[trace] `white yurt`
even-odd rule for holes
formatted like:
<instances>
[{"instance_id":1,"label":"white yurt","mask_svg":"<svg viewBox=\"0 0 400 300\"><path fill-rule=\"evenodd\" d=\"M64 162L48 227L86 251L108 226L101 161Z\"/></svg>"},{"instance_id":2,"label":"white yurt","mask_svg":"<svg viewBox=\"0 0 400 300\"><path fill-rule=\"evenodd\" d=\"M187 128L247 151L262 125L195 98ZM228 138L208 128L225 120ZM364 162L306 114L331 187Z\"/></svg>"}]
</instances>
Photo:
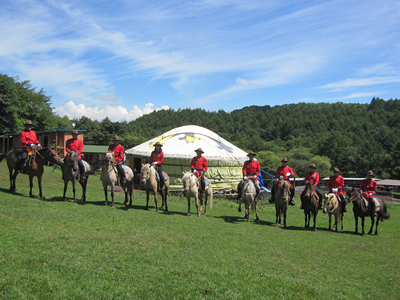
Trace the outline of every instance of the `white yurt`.
<instances>
[{"instance_id":1,"label":"white yurt","mask_svg":"<svg viewBox=\"0 0 400 300\"><path fill-rule=\"evenodd\" d=\"M210 179L214 189L236 189L238 183L242 177L242 169L244 161L248 159L247 153L225 140L215 133L208 129L194 125L189 125L173 129L165 133L135 147L126 150L126 155L129 160L129 165L134 168L139 172L142 164L148 162L155 143L159 142L163 145L162 150L164 153L164 160L162 168L170 177L170 189L182 189L182 180L183 172L190 171L190 166L192 158L196 155L195 150L201 148L204 152L203 156L207 159L209 168L205 176Z\"/></svg>"}]
</instances>

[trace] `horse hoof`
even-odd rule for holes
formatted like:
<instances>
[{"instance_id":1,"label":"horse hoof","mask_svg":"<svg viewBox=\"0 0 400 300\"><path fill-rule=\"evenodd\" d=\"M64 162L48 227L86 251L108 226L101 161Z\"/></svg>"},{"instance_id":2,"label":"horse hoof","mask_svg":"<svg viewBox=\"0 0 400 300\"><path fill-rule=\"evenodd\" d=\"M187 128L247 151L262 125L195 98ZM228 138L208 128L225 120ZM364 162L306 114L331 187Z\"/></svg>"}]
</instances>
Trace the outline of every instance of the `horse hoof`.
<instances>
[{"instance_id":1,"label":"horse hoof","mask_svg":"<svg viewBox=\"0 0 400 300\"><path fill-rule=\"evenodd\" d=\"M242 209L240 208L238 208L238 212L242 212Z\"/></svg>"},{"instance_id":2,"label":"horse hoof","mask_svg":"<svg viewBox=\"0 0 400 300\"><path fill-rule=\"evenodd\" d=\"M190 216L192 214L188 213L187 216Z\"/></svg>"}]
</instances>

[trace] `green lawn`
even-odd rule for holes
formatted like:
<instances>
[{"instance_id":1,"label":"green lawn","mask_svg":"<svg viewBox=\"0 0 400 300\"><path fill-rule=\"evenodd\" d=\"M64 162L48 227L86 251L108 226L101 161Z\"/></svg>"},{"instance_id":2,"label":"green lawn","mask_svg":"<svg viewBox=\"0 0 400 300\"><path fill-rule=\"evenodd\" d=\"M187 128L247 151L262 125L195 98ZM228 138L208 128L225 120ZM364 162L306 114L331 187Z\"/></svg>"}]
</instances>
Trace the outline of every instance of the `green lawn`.
<instances>
[{"instance_id":1,"label":"green lawn","mask_svg":"<svg viewBox=\"0 0 400 300\"><path fill-rule=\"evenodd\" d=\"M354 236L354 221L349 204L344 226L346 231L336 233L328 231L328 218L320 212L317 218L317 232L303 230L304 216L298 206L290 207L287 220L288 229L276 228L274 206L263 203L259 205L260 224L247 223L243 213L238 213L236 203L225 199L216 199L207 216L186 216L187 200L180 196L170 196L169 212L155 213L153 199L149 211L145 211L145 194L136 193L133 207L123 207L123 193L116 193L116 208L104 207L104 198L99 175L89 177L87 203L72 203L72 188L68 192L68 201L62 202L63 186L60 172L46 167L43 190L46 201L29 197L28 177L21 174L17 180L18 194L8 193L9 185L6 164L0 165L0 298L57 299L222 299L400 299L400 247L399 222L400 206L388 203L388 208L391 218L380 224L378 236ZM34 195L39 195L35 180ZM368 231L370 224L369 219L365 223ZM82 190L78 187L78 199ZM192 204L192 214L196 210Z\"/></svg>"}]
</instances>

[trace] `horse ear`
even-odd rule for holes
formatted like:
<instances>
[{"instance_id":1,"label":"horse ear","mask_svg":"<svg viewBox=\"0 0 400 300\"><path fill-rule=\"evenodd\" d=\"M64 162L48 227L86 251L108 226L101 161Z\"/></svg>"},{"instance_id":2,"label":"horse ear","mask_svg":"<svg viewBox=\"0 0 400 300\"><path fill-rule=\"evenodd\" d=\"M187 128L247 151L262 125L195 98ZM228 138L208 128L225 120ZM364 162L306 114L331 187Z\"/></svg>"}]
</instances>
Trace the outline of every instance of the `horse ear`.
<instances>
[{"instance_id":1,"label":"horse ear","mask_svg":"<svg viewBox=\"0 0 400 300\"><path fill-rule=\"evenodd\" d=\"M329 197L328 196L328 194L325 194L325 198Z\"/></svg>"},{"instance_id":2,"label":"horse ear","mask_svg":"<svg viewBox=\"0 0 400 300\"><path fill-rule=\"evenodd\" d=\"M185 171L182 172L184 176L186 173Z\"/></svg>"}]
</instances>

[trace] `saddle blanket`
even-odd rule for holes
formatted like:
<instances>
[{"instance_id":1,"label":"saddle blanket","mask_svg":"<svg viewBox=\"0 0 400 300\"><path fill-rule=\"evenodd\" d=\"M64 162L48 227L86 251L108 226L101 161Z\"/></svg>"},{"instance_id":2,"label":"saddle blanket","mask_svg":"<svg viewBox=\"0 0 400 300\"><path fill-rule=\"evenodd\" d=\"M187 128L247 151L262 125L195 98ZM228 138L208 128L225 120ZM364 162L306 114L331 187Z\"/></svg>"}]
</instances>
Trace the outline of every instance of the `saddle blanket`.
<instances>
[{"instance_id":1,"label":"saddle blanket","mask_svg":"<svg viewBox=\"0 0 400 300\"><path fill-rule=\"evenodd\" d=\"M374 198L371 199L374 201L374 202L376 210L376 212L379 212L381 208L381 203L378 199L374 197ZM363 200L365 204L365 206L367 209L369 205L369 201L367 200L363 197Z\"/></svg>"}]
</instances>

